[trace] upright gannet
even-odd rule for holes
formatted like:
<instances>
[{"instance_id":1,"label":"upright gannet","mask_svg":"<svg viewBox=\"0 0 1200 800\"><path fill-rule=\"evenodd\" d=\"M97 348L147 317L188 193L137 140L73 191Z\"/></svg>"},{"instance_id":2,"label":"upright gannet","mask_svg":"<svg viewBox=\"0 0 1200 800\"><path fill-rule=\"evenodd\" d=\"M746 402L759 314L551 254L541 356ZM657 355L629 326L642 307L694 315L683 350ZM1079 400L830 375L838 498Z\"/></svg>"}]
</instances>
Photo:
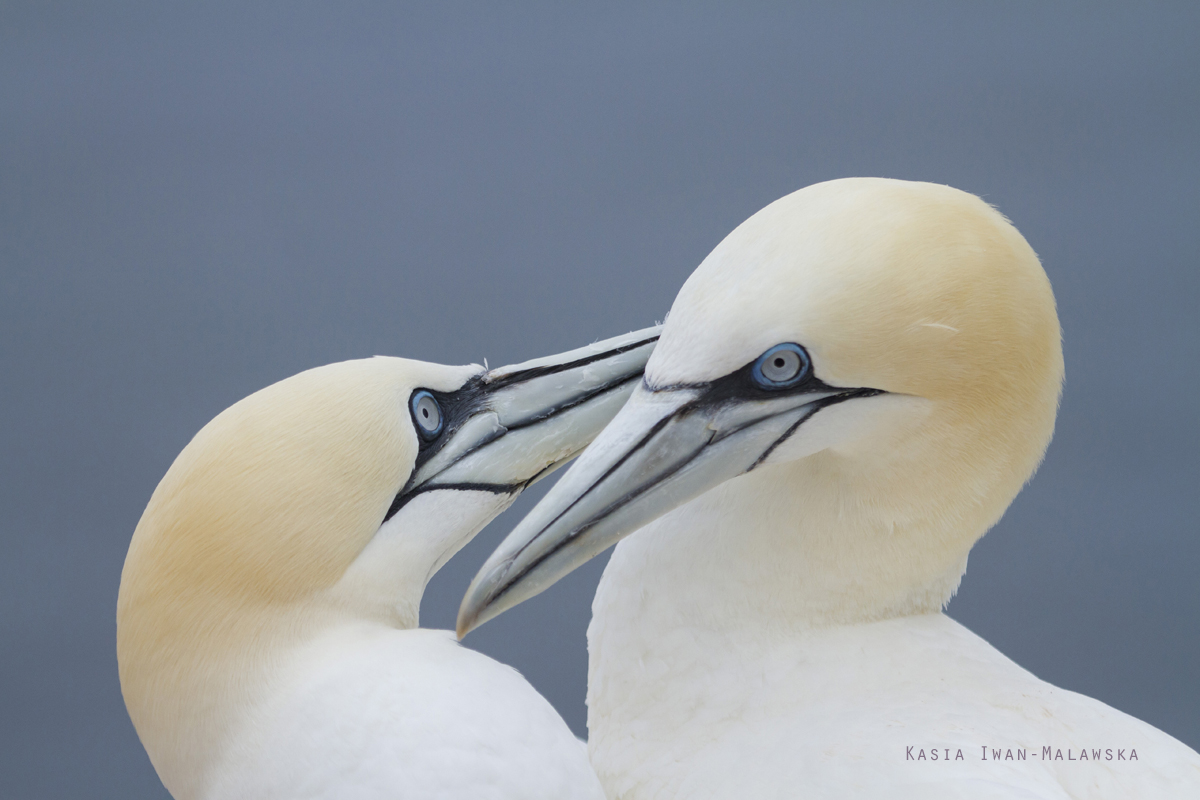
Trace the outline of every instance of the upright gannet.
<instances>
[{"instance_id":1,"label":"upright gannet","mask_svg":"<svg viewBox=\"0 0 1200 800\"><path fill-rule=\"evenodd\" d=\"M641 385L621 412L481 569L460 609L459 635L543 588L640 526L616 548L595 598L589 636L589 750L609 798L1200 798L1200 756L1169 736L1096 700L1045 684L941 612L960 582L971 546L1000 516L1037 466L1052 434L1063 371L1059 325L1049 283L1032 248L1002 216L976 197L941 185L851 178L812 186L766 206L721 242L679 291Z\"/></svg>"},{"instance_id":2,"label":"upright gannet","mask_svg":"<svg viewBox=\"0 0 1200 800\"><path fill-rule=\"evenodd\" d=\"M645 330L558 356L486 372L478 366L453 367L382 357L315 368L261 390L221 413L185 447L155 491L132 539L122 577L117 614L120 679L128 711L162 781L178 800L481 798L600 800L603 796L584 749L550 705L514 670L458 645L451 632L417 629L419 604L428 579L526 486L579 452L620 408L640 376L658 330Z\"/></svg>"}]
</instances>

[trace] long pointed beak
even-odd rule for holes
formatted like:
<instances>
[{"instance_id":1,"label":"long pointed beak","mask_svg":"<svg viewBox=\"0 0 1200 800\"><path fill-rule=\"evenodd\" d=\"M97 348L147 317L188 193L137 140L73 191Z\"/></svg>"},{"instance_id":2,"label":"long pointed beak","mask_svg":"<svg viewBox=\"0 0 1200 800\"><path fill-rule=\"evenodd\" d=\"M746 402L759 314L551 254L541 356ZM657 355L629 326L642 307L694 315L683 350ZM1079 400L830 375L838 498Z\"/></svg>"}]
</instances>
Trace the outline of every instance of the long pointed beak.
<instances>
[{"instance_id":1,"label":"long pointed beak","mask_svg":"<svg viewBox=\"0 0 1200 800\"><path fill-rule=\"evenodd\" d=\"M484 490L513 496L580 453L622 407L639 381L659 334L658 326L613 338L574 351L486 371L446 399L447 429L437 442L421 451L408 483L396 497L385 518L390 518L417 494L438 489Z\"/></svg>"},{"instance_id":2,"label":"long pointed beak","mask_svg":"<svg viewBox=\"0 0 1200 800\"><path fill-rule=\"evenodd\" d=\"M457 629L460 638L479 625L538 593L630 533L724 481L754 469L820 408L855 397L879 393L872 390L844 390L820 384L811 391L754 399L730 398L706 385L654 391L639 385L626 405L558 483L489 557L471 584L460 607Z\"/></svg>"}]
</instances>

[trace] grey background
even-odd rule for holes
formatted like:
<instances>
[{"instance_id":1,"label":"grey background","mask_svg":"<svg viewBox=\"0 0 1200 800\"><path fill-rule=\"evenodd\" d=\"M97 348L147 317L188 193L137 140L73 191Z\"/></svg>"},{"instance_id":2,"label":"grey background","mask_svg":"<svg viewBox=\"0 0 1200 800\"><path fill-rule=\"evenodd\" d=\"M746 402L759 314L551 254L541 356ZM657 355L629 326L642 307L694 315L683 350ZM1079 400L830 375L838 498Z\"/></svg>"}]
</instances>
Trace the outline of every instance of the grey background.
<instances>
[{"instance_id":1,"label":"grey background","mask_svg":"<svg viewBox=\"0 0 1200 800\"><path fill-rule=\"evenodd\" d=\"M384 352L448 363L504 363L566 349L661 320L683 279L730 229L769 201L817 180L874 175L944 182L981 195L1008 214L1041 255L1056 290L1065 336L1068 379L1056 437L1040 474L977 549L951 613L1046 681L1097 697L1200 747L1200 564L1198 462L1200 189L1200 7L1193 2L1122 9L1090 3L965 3L605 6L314 4L0 4L0 498L0 798L165 797L121 704L114 652L114 604L127 541L156 482L193 433L220 410L258 388L314 365ZM600 560L469 637L468 644L519 668L583 733L587 618ZM424 624L449 628L470 575L536 498L527 495L434 578L423 605Z\"/></svg>"}]
</instances>

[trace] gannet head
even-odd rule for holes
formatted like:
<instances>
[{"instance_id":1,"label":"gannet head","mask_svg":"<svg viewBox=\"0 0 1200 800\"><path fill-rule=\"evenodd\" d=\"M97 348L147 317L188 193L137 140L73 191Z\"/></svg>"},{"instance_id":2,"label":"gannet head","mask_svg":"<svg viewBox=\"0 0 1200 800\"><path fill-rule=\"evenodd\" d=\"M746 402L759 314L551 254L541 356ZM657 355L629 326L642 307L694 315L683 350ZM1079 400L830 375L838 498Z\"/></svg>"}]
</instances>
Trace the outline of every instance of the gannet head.
<instances>
[{"instance_id":1,"label":"gannet head","mask_svg":"<svg viewBox=\"0 0 1200 800\"><path fill-rule=\"evenodd\" d=\"M1051 437L1063 373L1060 333L1051 287L1032 248L1005 218L978 198L946 186L881 179L847 179L814 185L776 201L747 220L715 248L679 291L641 385L617 417L482 567L460 608L459 635L541 590L619 539L686 503L654 529L706 539L725 579L741 579L747 588L736 602L819 619L863 619L938 609L960 581L970 547L998 518L1036 468Z\"/></svg>"},{"instance_id":2,"label":"gannet head","mask_svg":"<svg viewBox=\"0 0 1200 800\"><path fill-rule=\"evenodd\" d=\"M123 571L117 610L119 674L129 713L163 781L176 796L195 796L206 772L264 689L285 652L338 622L372 622L399 628L416 627L421 594L435 571L525 488L579 452L623 404L639 378L658 333L652 328L558 356L489 371L477 366L453 367L385 357L328 365L288 378L233 405L205 426L179 455L155 491L134 534Z\"/></svg>"}]
</instances>

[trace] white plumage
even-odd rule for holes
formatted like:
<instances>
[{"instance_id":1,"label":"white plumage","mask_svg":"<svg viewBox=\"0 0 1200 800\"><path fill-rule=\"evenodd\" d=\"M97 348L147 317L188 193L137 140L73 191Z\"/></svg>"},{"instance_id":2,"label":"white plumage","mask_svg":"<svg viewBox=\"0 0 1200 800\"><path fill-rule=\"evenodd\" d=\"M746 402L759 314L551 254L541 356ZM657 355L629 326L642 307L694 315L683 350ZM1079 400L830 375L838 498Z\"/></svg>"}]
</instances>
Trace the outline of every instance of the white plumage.
<instances>
[{"instance_id":1,"label":"white plumage","mask_svg":"<svg viewBox=\"0 0 1200 800\"><path fill-rule=\"evenodd\" d=\"M597 591L589 634L589 751L607 794L627 800L658 798L1189 798L1200 797L1200 756L1169 736L1100 702L1042 682L940 612L960 582L971 546L1000 516L1037 466L1051 436L1063 372L1059 327L1049 283L1031 247L1001 215L973 196L939 185L850 178L806 188L762 209L719 244L679 292L641 386L616 418L483 566L459 611L460 634L529 596L620 539Z\"/></svg>"},{"instance_id":2,"label":"white plumage","mask_svg":"<svg viewBox=\"0 0 1200 800\"><path fill-rule=\"evenodd\" d=\"M1093 699L1042 682L945 614L933 613L801 631L758 625L708 631L682 623L668 630L655 613L660 598L623 602L646 573L630 566L641 556L636 537L619 546L597 597L589 641L593 657L589 680L590 740L595 765L610 796L637 798L813 797L818 798L1180 798L1194 797L1200 782L1200 758L1189 748L1153 727ZM628 625L634 608L648 624Z\"/></svg>"},{"instance_id":3,"label":"white plumage","mask_svg":"<svg viewBox=\"0 0 1200 800\"><path fill-rule=\"evenodd\" d=\"M379 798L599 798L603 796L587 761L585 745L571 736L555 709L514 670L457 644L451 632L425 629L400 630L364 624L340 626L298 652L263 715L240 736L238 756L226 762L208 796L226 798L343 798L347 800L375 800Z\"/></svg>"}]
</instances>

